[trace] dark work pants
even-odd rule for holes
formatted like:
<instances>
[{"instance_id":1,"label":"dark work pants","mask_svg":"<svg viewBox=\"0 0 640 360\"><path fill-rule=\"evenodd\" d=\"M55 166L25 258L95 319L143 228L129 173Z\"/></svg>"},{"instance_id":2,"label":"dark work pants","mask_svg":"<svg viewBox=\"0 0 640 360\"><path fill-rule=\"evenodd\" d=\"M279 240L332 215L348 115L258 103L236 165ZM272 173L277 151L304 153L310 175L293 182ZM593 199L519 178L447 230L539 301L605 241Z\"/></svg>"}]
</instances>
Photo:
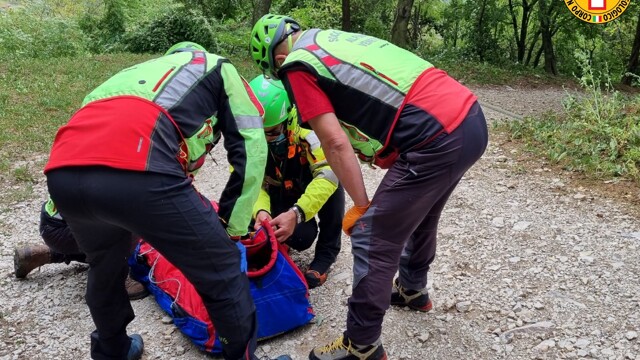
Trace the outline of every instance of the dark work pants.
<instances>
[{"instance_id":1,"label":"dark work pants","mask_svg":"<svg viewBox=\"0 0 640 360\"><path fill-rule=\"evenodd\" d=\"M463 123L450 134L442 136L420 149L402 154L385 175L376 192L369 208L353 228L351 238L354 261L354 275L353 292L349 300L346 335L357 344L371 344L380 337L383 318L390 302L393 277L400 267L400 285L409 289L422 289L426 286L429 267L435 257L437 225L442 211L449 197L464 174L483 154L489 141L486 122L480 106L475 103Z\"/></svg>"},{"instance_id":2,"label":"dark work pants","mask_svg":"<svg viewBox=\"0 0 640 360\"><path fill-rule=\"evenodd\" d=\"M291 237L286 240L285 244L298 251L303 251L309 249L317 237L314 258L308 269L315 270L322 274L327 272L330 267L335 261L341 249L341 237L342 221L344 214L345 193L343 187L339 186L322 207L317 214L318 222L314 218L297 225ZM274 214L279 214L286 211L294 205L294 202L281 201L279 196L271 196L271 209L274 210Z\"/></svg>"},{"instance_id":3,"label":"dark work pants","mask_svg":"<svg viewBox=\"0 0 640 360\"><path fill-rule=\"evenodd\" d=\"M40 220L40 234L46 245L50 248L51 254L51 262L55 263L64 262L68 264L72 261L86 263L86 255L81 252L75 239L67 223L64 219L59 219L49 216L45 209L46 202L42 205ZM138 242L139 236L133 234L131 240L130 255L134 252Z\"/></svg>"},{"instance_id":4,"label":"dark work pants","mask_svg":"<svg viewBox=\"0 0 640 360\"><path fill-rule=\"evenodd\" d=\"M249 288L248 278L240 269L240 253L234 242L229 239L209 201L198 193L186 178L149 173L117 170L104 167L71 167L53 170L47 173L49 192L60 212L69 225L81 251L86 254L89 268L86 298L96 329L91 337L91 356L95 359L125 359L131 343L125 329L135 317L124 286L128 270L127 259L130 248L132 233L140 235L181 271L197 290L223 343L223 357L230 360L254 359L256 326L255 309Z\"/></svg>"},{"instance_id":5,"label":"dark work pants","mask_svg":"<svg viewBox=\"0 0 640 360\"><path fill-rule=\"evenodd\" d=\"M39 231L44 243L51 249L51 259L53 263L64 262L68 264L72 261L86 262L86 257L79 249L76 241L73 236L69 227L65 220L54 218L48 215L45 208L46 201L41 210Z\"/></svg>"}]
</instances>

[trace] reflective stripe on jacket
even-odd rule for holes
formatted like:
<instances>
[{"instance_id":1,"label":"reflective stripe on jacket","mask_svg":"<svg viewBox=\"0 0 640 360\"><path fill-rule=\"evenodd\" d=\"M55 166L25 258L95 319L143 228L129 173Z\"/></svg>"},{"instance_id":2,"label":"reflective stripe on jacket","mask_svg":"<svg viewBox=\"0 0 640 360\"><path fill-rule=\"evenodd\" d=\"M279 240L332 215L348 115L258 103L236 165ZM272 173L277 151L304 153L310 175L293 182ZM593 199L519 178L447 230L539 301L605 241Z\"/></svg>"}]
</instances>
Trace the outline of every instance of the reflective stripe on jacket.
<instances>
[{"instance_id":1,"label":"reflective stripe on jacket","mask_svg":"<svg viewBox=\"0 0 640 360\"><path fill-rule=\"evenodd\" d=\"M312 29L303 32L297 40L278 73L289 91L286 74L290 70L308 71L317 79L319 87L325 92L334 108L335 113L361 160L373 162L391 152L403 152L425 142L443 132L451 132L458 126L475 100L475 96L470 91L427 61L406 50L378 38L335 30ZM419 117L410 111L405 115L408 104L423 112Z\"/></svg>"},{"instance_id":2,"label":"reflective stripe on jacket","mask_svg":"<svg viewBox=\"0 0 640 360\"><path fill-rule=\"evenodd\" d=\"M290 152L280 176L275 169L277 161L272 157L268 159L264 182L258 200L253 208L254 217L260 209L271 212L270 202L271 202L270 194L280 194L292 192L283 196L296 197L295 202L303 211L306 220L313 218L339 186L339 180L327 162L319 140L315 132L300 127L295 107L289 114L287 129L289 137L289 146ZM288 180L292 189L286 189L287 184Z\"/></svg>"},{"instance_id":3,"label":"reflective stripe on jacket","mask_svg":"<svg viewBox=\"0 0 640 360\"><path fill-rule=\"evenodd\" d=\"M68 166L99 165L134 171L144 171L181 176L193 176L203 163L206 155L223 135L229 161L236 170L231 176L221 196L219 216L226 225L229 235L245 235L251 216L251 208L258 195L267 155L266 143L262 126L262 108L247 84L228 60L219 56L199 51L177 53L147 61L122 70L93 91L84 99L82 108L57 133L45 172L56 168Z\"/></svg>"}]
</instances>

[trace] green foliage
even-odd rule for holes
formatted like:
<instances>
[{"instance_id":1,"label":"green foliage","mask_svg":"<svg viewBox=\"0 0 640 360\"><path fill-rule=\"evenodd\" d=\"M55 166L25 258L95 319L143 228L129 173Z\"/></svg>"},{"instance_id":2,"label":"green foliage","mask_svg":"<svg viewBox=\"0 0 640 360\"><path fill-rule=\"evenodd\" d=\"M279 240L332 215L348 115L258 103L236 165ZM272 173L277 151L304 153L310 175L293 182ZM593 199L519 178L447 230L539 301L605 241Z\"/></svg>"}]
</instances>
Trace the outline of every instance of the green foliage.
<instances>
[{"instance_id":1,"label":"green foliage","mask_svg":"<svg viewBox=\"0 0 640 360\"><path fill-rule=\"evenodd\" d=\"M23 0L13 2L23 6L7 12L0 12L0 59L16 56L69 56L89 50L95 53L127 51L160 53L175 42L187 39L201 43L209 49L222 55L239 54L244 52L246 37L252 24L246 24L257 1L226 0ZM415 0L409 24L410 51L432 57L446 53L452 63L475 61L490 66L511 68L519 60L509 5L513 6L516 22L520 27L524 0ZM588 24L575 18L561 2L548 0L553 8L548 18L553 34L553 44L558 70L563 75L581 74L582 69L574 57L575 50L587 53L592 67L600 71L608 70L608 75L617 82L626 71L634 38L640 4L633 0L621 18L603 25ZM273 0L271 11L292 16L301 22L304 27L342 28L342 0ZM397 0L351 0L351 31L363 33L389 40L397 4ZM545 61L541 51L539 2L527 1L535 6L530 8L525 49L526 56L520 65L534 69L541 68Z\"/></svg>"},{"instance_id":2,"label":"green foliage","mask_svg":"<svg viewBox=\"0 0 640 360\"><path fill-rule=\"evenodd\" d=\"M43 18L25 9L13 9L5 12L0 12L0 54L0 60L16 57L45 58L53 57L72 56L82 52L85 39L80 29L72 20L59 18Z\"/></svg>"},{"instance_id":3,"label":"green foliage","mask_svg":"<svg viewBox=\"0 0 640 360\"><path fill-rule=\"evenodd\" d=\"M276 13L283 14L290 16L297 20L305 28L342 29L342 0L304 0L300 1L284 0L276 1L272 3L271 11ZM389 38L389 33L393 20L396 1L382 0L351 0L351 31L356 32L363 33L385 39ZM415 0L418 2L422 0Z\"/></svg>"},{"instance_id":4,"label":"green foliage","mask_svg":"<svg viewBox=\"0 0 640 360\"><path fill-rule=\"evenodd\" d=\"M302 2L301 6L292 9L288 15L295 19L305 28L321 28L325 29L330 28L336 29L341 29L341 22L342 12L340 3L337 1L329 1L307 0Z\"/></svg>"},{"instance_id":5,"label":"green foliage","mask_svg":"<svg viewBox=\"0 0 640 360\"><path fill-rule=\"evenodd\" d=\"M227 20L225 21L217 21L212 24L212 29L214 40L214 46L206 48L211 52L228 57L233 55L245 57L248 59L248 47L249 35L251 32L251 26L247 23L240 23L234 20Z\"/></svg>"},{"instance_id":6,"label":"green foliage","mask_svg":"<svg viewBox=\"0 0 640 360\"><path fill-rule=\"evenodd\" d=\"M449 49L456 49L461 41L464 26L464 20L463 16L464 8L463 9L464 0L451 0L448 6L442 10L440 33L443 38L443 40Z\"/></svg>"},{"instance_id":7,"label":"green foliage","mask_svg":"<svg viewBox=\"0 0 640 360\"><path fill-rule=\"evenodd\" d=\"M610 81L603 74L596 75L585 59L578 57L583 69L583 74L579 79L581 84L586 91L586 96L568 96L564 102L565 114L550 113L539 119L529 118L521 122L511 122L504 124L512 133L513 137L525 141L534 152L544 155L553 162L560 164L571 170L580 171L594 178L617 176L628 177L640 182L640 95L630 99L612 89Z\"/></svg>"},{"instance_id":8,"label":"green foliage","mask_svg":"<svg viewBox=\"0 0 640 360\"><path fill-rule=\"evenodd\" d=\"M127 0L122 3L125 15L127 28L135 27L138 24L149 21L159 17L168 11L181 7L173 0ZM92 0L96 2L101 0Z\"/></svg>"},{"instance_id":9,"label":"green foliage","mask_svg":"<svg viewBox=\"0 0 640 360\"><path fill-rule=\"evenodd\" d=\"M78 22L80 27L90 40L88 44L89 50L95 53L111 52L121 50L120 42L122 35L125 31L125 15L122 0L106 0L97 6L104 7L104 11L96 11L96 9L88 8ZM103 15L95 15L101 13Z\"/></svg>"},{"instance_id":10,"label":"green foliage","mask_svg":"<svg viewBox=\"0 0 640 360\"><path fill-rule=\"evenodd\" d=\"M600 72L605 72L607 76L612 78L617 82L624 73L631 51L636 24L632 21L634 17L625 15L631 14L628 8L623 15L615 21L601 25L590 24L571 18L569 14L563 14L566 18L564 28L554 37L554 43L558 60L558 68L561 73L582 76L583 67L580 60L575 56L576 52L584 55L590 63L590 67Z\"/></svg>"},{"instance_id":11,"label":"green foliage","mask_svg":"<svg viewBox=\"0 0 640 360\"><path fill-rule=\"evenodd\" d=\"M519 84L523 84L529 86L554 84L559 85L573 82L573 79L565 77L554 77L545 73L541 69L535 70L521 65L509 63L500 65L488 61L482 62L464 56L464 50L460 49L437 48L435 49L427 49L419 53L420 56L432 63L437 67L448 72L449 75L465 84L496 85L509 85L514 86Z\"/></svg>"},{"instance_id":12,"label":"green foliage","mask_svg":"<svg viewBox=\"0 0 640 360\"><path fill-rule=\"evenodd\" d=\"M176 0L180 3L183 4L185 8L195 9L209 19L232 19L236 17L242 7L242 2L239 0L218 0L214 1L208 0Z\"/></svg>"},{"instance_id":13,"label":"green foliage","mask_svg":"<svg viewBox=\"0 0 640 360\"><path fill-rule=\"evenodd\" d=\"M142 24L136 28L132 29L125 37L124 42L127 50L136 53L161 53L165 51L174 44L181 41L193 41L203 46L208 49L216 48L216 44L213 34L213 29L208 20L198 10L183 8L171 10L165 13L158 18Z\"/></svg>"},{"instance_id":14,"label":"green foliage","mask_svg":"<svg viewBox=\"0 0 640 360\"><path fill-rule=\"evenodd\" d=\"M31 13L36 14L41 17L61 17L68 18L73 17L82 12L84 0L83 2L75 0L13 0L7 2L14 4L19 4L20 7L24 9L28 9Z\"/></svg>"},{"instance_id":15,"label":"green foliage","mask_svg":"<svg viewBox=\"0 0 640 360\"><path fill-rule=\"evenodd\" d=\"M397 1L372 0L352 0L352 31L364 33L384 39L390 39L390 32L394 19ZM415 0L416 3L422 0Z\"/></svg>"},{"instance_id":16,"label":"green foliage","mask_svg":"<svg viewBox=\"0 0 640 360\"><path fill-rule=\"evenodd\" d=\"M231 54L227 56L236 68L243 78L244 77L248 81L252 80L256 76L261 74L253 61L247 56L247 51L242 52L237 54ZM221 54L226 55L227 54Z\"/></svg>"},{"instance_id":17,"label":"green foliage","mask_svg":"<svg viewBox=\"0 0 640 360\"><path fill-rule=\"evenodd\" d=\"M443 52L447 52L447 49L441 36L440 37L435 28L426 27L421 30L419 34L416 34L415 45L415 53L420 55L424 57L426 54L442 57L440 56Z\"/></svg>"},{"instance_id":18,"label":"green foliage","mask_svg":"<svg viewBox=\"0 0 640 360\"><path fill-rule=\"evenodd\" d=\"M466 1L464 8L465 18L471 20L463 33L466 39L464 50L467 55L482 61L488 61L497 62L504 57L505 50L500 41L505 38L505 26L507 19L507 12L503 2L496 0L480 0L478 1Z\"/></svg>"}]
</instances>

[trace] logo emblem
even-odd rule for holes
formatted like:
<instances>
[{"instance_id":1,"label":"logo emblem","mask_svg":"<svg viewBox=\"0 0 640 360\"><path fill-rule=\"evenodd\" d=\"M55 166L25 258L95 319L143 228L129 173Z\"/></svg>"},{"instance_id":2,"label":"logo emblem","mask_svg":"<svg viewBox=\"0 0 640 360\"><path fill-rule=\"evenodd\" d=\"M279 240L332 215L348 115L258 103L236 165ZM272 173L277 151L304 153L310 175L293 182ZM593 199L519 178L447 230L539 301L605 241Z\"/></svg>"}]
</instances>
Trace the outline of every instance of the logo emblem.
<instances>
[{"instance_id":1,"label":"logo emblem","mask_svg":"<svg viewBox=\"0 0 640 360\"><path fill-rule=\"evenodd\" d=\"M616 19L629 7L631 0L563 0L565 4L574 16L585 22L597 24L610 22Z\"/></svg>"}]
</instances>

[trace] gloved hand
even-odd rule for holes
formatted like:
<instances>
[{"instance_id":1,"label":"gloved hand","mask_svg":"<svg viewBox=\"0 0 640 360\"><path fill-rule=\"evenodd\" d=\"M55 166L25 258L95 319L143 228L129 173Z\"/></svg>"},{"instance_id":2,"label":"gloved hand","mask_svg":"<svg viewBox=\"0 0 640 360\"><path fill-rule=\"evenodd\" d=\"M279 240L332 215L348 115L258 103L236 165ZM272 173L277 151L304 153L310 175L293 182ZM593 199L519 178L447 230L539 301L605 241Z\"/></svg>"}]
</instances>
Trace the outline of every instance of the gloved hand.
<instances>
[{"instance_id":1,"label":"gloved hand","mask_svg":"<svg viewBox=\"0 0 640 360\"><path fill-rule=\"evenodd\" d=\"M369 208L370 202L365 206L354 206L349 209L345 214L342 223L342 227L343 231L347 236L351 236L351 230L361 216L364 215L368 208Z\"/></svg>"}]
</instances>

